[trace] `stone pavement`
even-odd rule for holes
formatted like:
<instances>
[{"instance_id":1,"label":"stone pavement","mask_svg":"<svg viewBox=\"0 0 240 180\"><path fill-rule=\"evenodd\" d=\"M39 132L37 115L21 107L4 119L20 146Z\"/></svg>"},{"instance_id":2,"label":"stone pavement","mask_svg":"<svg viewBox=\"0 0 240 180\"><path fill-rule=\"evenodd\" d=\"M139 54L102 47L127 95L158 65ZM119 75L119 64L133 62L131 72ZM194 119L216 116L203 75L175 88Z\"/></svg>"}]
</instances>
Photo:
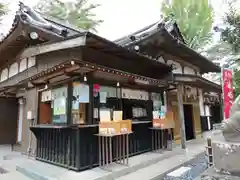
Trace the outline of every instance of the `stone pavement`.
<instances>
[{"instance_id":1,"label":"stone pavement","mask_svg":"<svg viewBox=\"0 0 240 180\"><path fill-rule=\"evenodd\" d=\"M36 161L29 159L23 162L19 162L16 166L17 170L27 176L37 180L63 180L67 179L76 180L80 179L85 180L118 180L137 179L143 180L158 179L164 177L167 173L196 158L200 154L204 152L204 139L200 140L188 141L188 148L186 152L179 147L175 147L173 151L165 151L162 153L155 153L151 152L132 157L129 160L129 166L123 166L115 164L110 165L107 170L111 170L111 172L104 170L100 168L96 168L77 173L69 170L48 164L42 162Z\"/></svg>"},{"instance_id":2,"label":"stone pavement","mask_svg":"<svg viewBox=\"0 0 240 180\"><path fill-rule=\"evenodd\" d=\"M115 164L108 167L112 172L107 171L99 168L96 168L77 173L63 168L48 164L28 158L18 153L10 152L10 147L0 147L0 167L1 167L8 171L8 172L4 174L0 174L0 180L4 179L17 180L28 180L32 179L41 180L63 180L67 179L76 180L82 179L83 180L110 180L114 179L118 180L137 179L141 180L158 179L162 179L168 173L182 166L192 164L192 161L200 155L202 156L205 150L205 139L200 139L187 142L188 150L182 150L179 146L175 147L173 151L164 151L164 153L155 153L151 152L132 157L129 160L129 166L123 166ZM209 136L208 134L204 136Z\"/></svg>"},{"instance_id":3,"label":"stone pavement","mask_svg":"<svg viewBox=\"0 0 240 180\"><path fill-rule=\"evenodd\" d=\"M11 146L7 145L0 145L0 180L31 180L31 179L21 173L16 171L16 162L25 161L26 157L22 156L20 153L14 152L11 151ZM1 170L5 172L3 172L1 174Z\"/></svg>"}]
</instances>

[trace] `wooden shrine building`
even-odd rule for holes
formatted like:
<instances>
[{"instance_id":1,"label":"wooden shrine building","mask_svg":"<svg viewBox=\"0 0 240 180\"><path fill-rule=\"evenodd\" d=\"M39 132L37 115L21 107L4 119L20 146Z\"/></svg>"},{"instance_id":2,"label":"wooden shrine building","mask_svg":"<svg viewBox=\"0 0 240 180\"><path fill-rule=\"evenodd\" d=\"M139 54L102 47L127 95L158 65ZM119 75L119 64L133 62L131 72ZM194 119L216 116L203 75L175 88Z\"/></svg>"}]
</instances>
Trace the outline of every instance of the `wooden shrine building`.
<instances>
[{"instance_id":1,"label":"wooden shrine building","mask_svg":"<svg viewBox=\"0 0 240 180\"><path fill-rule=\"evenodd\" d=\"M80 30L58 23L43 16L21 3L12 28L9 33L0 44L0 72L1 76L0 83L0 110L6 113L0 117L0 144L12 144L14 150L33 155L39 160L78 171L98 166L99 150L98 138L94 135L98 133L102 109L107 109L112 112L121 111L122 120L131 120L133 133L129 135L128 144L126 151L132 156L152 150L152 135L151 131L153 115L153 110L160 110L165 103L163 92L170 87L168 80L172 73L172 67L166 64L128 49L89 32ZM162 135L158 137L158 144L162 148L167 146L166 131L162 129ZM116 154L111 158L116 162ZM109 153L105 148L104 152ZM118 147L114 146L116 151Z\"/></svg>"},{"instance_id":2,"label":"wooden shrine building","mask_svg":"<svg viewBox=\"0 0 240 180\"><path fill-rule=\"evenodd\" d=\"M165 64L173 66L173 75L169 82L173 82L177 86L169 88L166 93L167 95L168 107L174 111L174 117L175 123L174 136L178 143L181 133L182 128L186 130L181 134L186 134L186 139L188 140L193 139L201 135L203 129L201 127L201 118L204 124L205 123L206 115L204 109L204 100L210 99L203 96L207 92L215 92L219 100L221 96L221 86L202 77L202 73L215 72L221 72L221 68L198 53L186 46L183 37L177 24L172 21L164 22L166 21L160 21L142 29L134 33L117 40L115 42L122 46L146 56L150 57ZM183 104L182 112L182 119L184 119L185 123L180 123L181 110L179 110L179 105ZM219 107L217 114L221 113ZM179 98L181 99L181 103L179 103ZM178 97L179 94L183 97Z\"/></svg>"},{"instance_id":3,"label":"wooden shrine building","mask_svg":"<svg viewBox=\"0 0 240 180\"><path fill-rule=\"evenodd\" d=\"M22 3L20 3L11 28L0 43L0 52L1 56L0 65L1 69L0 76L0 87L1 97L0 102L1 110L5 112L0 121L0 130L1 134L0 139L0 144L14 144L14 150L24 151L28 148L28 141L32 141L32 136L29 136L29 122L25 120L26 116L24 109L32 108L35 109L37 105L34 99L26 101L26 97L22 93L29 89L28 93L29 97L33 96L36 92L29 83L28 85L19 83L23 80L55 64L43 63L40 69L36 70L35 67L37 63L36 57L30 52L24 54L23 52L30 47L36 46L51 41L62 40L80 33L80 31L70 27L66 27L66 26L57 22L41 16L27 6ZM18 106L9 107L13 105L18 104Z\"/></svg>"}]
</instances>

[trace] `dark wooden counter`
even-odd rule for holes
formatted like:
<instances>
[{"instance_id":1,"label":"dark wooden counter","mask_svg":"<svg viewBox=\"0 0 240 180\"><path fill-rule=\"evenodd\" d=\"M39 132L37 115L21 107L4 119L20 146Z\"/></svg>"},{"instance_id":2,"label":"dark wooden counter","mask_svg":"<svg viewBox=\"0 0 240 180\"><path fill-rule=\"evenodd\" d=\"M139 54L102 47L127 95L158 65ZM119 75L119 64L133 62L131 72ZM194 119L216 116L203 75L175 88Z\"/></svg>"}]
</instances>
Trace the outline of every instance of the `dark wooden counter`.
<instances>
[{"instance_id":1,"label":"dark wooden counter","mask_svg":"<svg viewBox=\"0 0 240 180\"><path fill-rule=\"evenodd\" d=\"M63 125L59 126L53 125L39 125L30 127L31 131L35 134L37 141L36 159L77 171L79 171L91 168L98 166L98 138L94 134L98 134L98 124L94 125ZM152 145L151 136L151 130L149 129L152 125L152 121L134 121L132 125L132 129L133 133L129 137L129 155L132 156L146 152L151 150ZM116 155L113 153L113 160L115 160ZM113 141L114 144L114 138Z\"/></svg>"}]
</instances>

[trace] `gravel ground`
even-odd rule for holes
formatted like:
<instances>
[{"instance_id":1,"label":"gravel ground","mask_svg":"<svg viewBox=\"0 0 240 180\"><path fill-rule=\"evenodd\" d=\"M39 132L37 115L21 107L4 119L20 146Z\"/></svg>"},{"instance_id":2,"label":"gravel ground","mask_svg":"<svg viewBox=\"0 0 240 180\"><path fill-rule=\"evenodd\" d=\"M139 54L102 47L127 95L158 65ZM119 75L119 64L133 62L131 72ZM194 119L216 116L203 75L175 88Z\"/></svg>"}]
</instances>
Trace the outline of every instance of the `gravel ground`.
<instances>
[{"instance_id":1,"label":"gravel ground","mask_svg":"<svg viewBox=\"0 0 240 180\"><path fill-rule=\"evenodd\" d=\"M207 169L207 158L205 154L206 153L202 153L192 160L182 165L183 166L187 167L191 167L191 171L190 178L188 179L185 178L184 180L192 180L196 178ZM173 172L175 170L174 168Z\"/></svg>"}]
</instances>

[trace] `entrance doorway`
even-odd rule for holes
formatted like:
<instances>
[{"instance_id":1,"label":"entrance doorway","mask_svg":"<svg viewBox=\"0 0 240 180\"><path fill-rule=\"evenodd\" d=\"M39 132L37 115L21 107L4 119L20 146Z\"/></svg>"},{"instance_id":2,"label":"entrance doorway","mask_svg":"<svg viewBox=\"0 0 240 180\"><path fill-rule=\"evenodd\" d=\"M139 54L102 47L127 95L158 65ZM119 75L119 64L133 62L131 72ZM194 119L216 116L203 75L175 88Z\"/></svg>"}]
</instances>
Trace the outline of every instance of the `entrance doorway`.
<instances>
[{"instance_id":1,"label":"entrance doorway","mask_svg":"<svg viewBox=\"0 0 240 180\"><path fill-rule=\"evenodd\" d=\"M193 115L193 106L188 104L184 104L184 114L185 124L185 128L186 140L190 140L195 138L194 134L194 130Z\"/></svg>"},{"instance_id":2,"label":"entrance doorway","mask_svg":"<svg viewBox=\"0 0 240 180\"><path fill-rule=\"evenodd\" d=\"M18 103L16 98L10 98L1 97L0 100L0 108L1 112L0 121L0 145L7 144L14 144L16 143L17 131L17 127L18 109Z\"/></svg>"},{"instance_id":3,"label":"entrance doorway","mask_svg":"<svg viewBox=\"0 0 240 180\"><path fill-rule=\"evenodd\" d=\"M218 104L214 105L212 105L210 109L211 113L211 118L212 124L218 123L222 123L221 122L223 119L223 117L221 117L221 106Z\"/></svg>"}]
</instances>

